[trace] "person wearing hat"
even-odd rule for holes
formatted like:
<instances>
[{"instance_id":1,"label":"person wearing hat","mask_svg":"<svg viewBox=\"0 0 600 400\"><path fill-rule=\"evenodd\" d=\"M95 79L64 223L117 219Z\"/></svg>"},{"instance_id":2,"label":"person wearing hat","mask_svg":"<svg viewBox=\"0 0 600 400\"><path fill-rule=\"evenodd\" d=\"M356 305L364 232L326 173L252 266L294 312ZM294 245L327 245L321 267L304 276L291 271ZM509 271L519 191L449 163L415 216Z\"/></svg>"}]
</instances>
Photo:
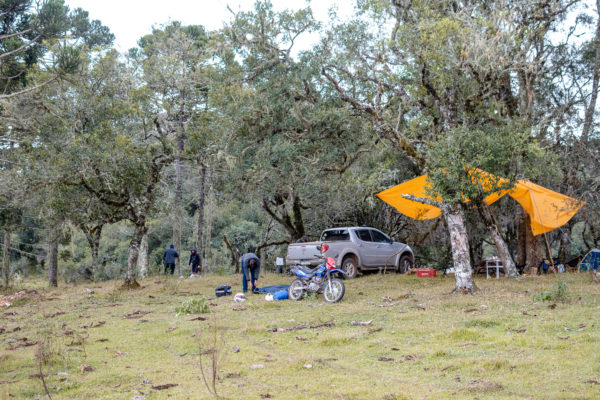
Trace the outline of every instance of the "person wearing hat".
<instances>
[{"instance_id":1,"label":"person wearing hat","mask_svg":"<svg viewBox=\"0 0 600 400\"><path fill-rule=\"evenodd\" d=\"M253 293L256 289L256 281L258 280L260 271L260 261L258 257L253 253L249 252L244 254L241 258L241 266L243 278L242 287L243 285L243 292L246 293L248 288L248 281L251 281L252 289Z\"/></svg>"},{"instance_id":2,"label":"person wearing hat","mask_svg":"<svg viewBox=\"0 0 600 400\"><path fill-rule=\"evenodd\" d=\"M190 277L200 276L200 270L201 258L199 254L197 252L195 248L192 248L188 263L188 268L191 268L191 273Z\"/></svg>"},{"instance_id":3,"label":"person wearing hat","mask_svg":"<svg viewBox=\"0 0 600 400\"><path fill-rule=\"evenodd\" d=\"M179 255L175 249L173 244L171 244L169 248L164 252L163 256L164 270L164 274L166 275L168 270L170 269L170 274L172 275L174 274L175 266L176 259L179 259Z\"/></svg>"}]
</instances>

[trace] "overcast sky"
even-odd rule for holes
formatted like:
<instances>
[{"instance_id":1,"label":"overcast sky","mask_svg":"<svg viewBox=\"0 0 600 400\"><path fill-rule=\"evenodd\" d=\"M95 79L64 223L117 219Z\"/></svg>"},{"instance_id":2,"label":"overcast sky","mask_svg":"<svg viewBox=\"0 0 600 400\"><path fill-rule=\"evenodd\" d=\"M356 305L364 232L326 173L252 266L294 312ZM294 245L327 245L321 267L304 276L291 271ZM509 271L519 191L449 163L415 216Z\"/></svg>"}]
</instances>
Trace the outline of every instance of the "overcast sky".
<instances>
[{"instance_id":1,"label":"overcast sky","mask_svg":"<svg viewBox=\"0 0 600 400\"><path fill-rule=\"evenodd\" d=\"M215 30L221 28L223 24L231 18L231 14L227 9L227 4L235 11L241 10L245 11L251 10L255 0L66 0L67 5L72 9L80 7L89 12L91 19L100 19L104 25L108 26L116 38L115 45L119 51L125 51L137 45L137 40L144 35L150 33L153 25L159 25L171 21L180 21L185 25L195 24L204 26L209 30ZM348 16L352 14L355 0L315 0L310 3L314 15L318 20L326 22L329 8L335 6L340 16ZM286 9L299 9L306 6L308 2L301 0L272 0L275 10L280 11Z\"/></svg>"}]
</instances>

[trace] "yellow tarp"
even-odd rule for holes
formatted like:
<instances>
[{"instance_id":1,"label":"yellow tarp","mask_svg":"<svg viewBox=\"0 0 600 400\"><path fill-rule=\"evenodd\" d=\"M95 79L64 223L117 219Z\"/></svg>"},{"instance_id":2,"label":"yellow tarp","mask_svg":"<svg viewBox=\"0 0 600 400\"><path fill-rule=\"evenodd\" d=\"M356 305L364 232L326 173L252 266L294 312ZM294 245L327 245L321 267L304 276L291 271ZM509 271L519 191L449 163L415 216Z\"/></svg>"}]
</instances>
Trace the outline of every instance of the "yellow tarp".
<instances>
[{"instance_id":1,"label":"yellow tarp","mask_svg":"<svg viewBox=\"0 0 600 400\"><path fill-rule=\"evenodd\" d=\"M415 219L423 220L436 218L441 215L441 209L439 208L403 198L402 194L409 194L417 197L426 198L431 198L427 193L427 189L432 185L427 179L427 175L423 175L411 180L410 180L381 192L376 195L381 199L395 208L401 213ZM434 198L435 201L441 202L442 198Z\"/></svg>"},{"instance_id":2,"label":"yellow tarp","mask_svg":"<svg viewBox=\"0 0 600 400\"><path fill-rule=\"evenodd\" d=\"M538 235L555 229L563 225L570 220L584 203L569 197L524 180L519 180L511 191L503 190L491 194L485 198L486 204L492 204L507 193L521 204L530 217L531 221L531 228L534 235ZM441 215L441 210L437 207L406 199L401 195L411 195L417 197L432 199L438 202L442 201L441 197L433 198L426 193L431 184L427 179L427 175L423 175L378 193L378 197L395 208L401 213L415 219L421 220L432 219ZM485 191L493 190L494 186L499 186L507 181L480 170L472 174L474 183L480 183Z\"/></svg>"},{"instance_id":3,"label":"yellow tarp","mask_svg":"<svg viewBox=\"0 0 600 400\"><path fill-rule=\"evenodd\" d=\"M585 203L564 195L553 191L528 181L523 180L519 180L512 191L508 194L519 202L529 215L531 220L531 228L534 235L538 235L547 232L551 231L567 223Z\"/></svg>"}]
</instances>

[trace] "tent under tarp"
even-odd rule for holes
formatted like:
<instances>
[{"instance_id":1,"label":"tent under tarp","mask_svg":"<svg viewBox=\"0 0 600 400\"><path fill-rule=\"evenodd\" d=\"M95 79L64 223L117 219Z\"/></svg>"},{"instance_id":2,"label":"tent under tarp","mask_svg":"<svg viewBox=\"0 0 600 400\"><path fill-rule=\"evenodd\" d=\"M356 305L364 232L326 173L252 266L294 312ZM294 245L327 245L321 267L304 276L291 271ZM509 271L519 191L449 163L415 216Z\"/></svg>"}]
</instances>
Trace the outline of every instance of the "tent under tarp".
<instances>
[{"instance_id":1,"label":"tent under tarp","mask_svg":"<svg viewBox=\"0 0 600 400\"><path fill-rule=\"evenodd\" d=\"M508 194L521 204L530 217L532 233L536 235L551 231L563 225L570 220L584 203L572 198L553 191L525 180L518 180L512 189L508 190L501 189L488 195L485 200L487 204L491 204ZM375 194L382 200L394 207L401 213L418 220L432 219L440 216L441 212L440 208L404 198L403 195L411 195L415 197L425 198L440 202L442 198L429 196L431 185L427 175L423 175ZM472 170L478 172L471 175L475 184L480 184L487 193L495 187L500 188L508 182L506 179L500 178L480 170Z\"/></svg>"},{"instance_id":2,"label":"tent under tarp","mask_svg":"<svg viewBox=\"0 0 600 400\"><path fill-rule=\"evenodd\" d=\"M583 259L579 262L578 267L578 271L585 271L600 270L600 249L593 249L587 253Z\"/></svg>"}]
</instances>

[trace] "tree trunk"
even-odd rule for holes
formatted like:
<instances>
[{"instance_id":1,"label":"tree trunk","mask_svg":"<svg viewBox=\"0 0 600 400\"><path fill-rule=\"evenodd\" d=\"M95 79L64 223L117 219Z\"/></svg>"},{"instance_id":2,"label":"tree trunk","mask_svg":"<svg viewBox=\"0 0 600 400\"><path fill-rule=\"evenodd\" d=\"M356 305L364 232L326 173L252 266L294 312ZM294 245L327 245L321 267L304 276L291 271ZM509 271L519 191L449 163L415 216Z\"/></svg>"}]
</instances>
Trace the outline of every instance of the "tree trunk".
<instances>
[{"instance_id":1,"label":"tree trunk","mask_svg":"<svg viewBox=\"0 0 600 400\"><path fill-rule=\"evenodd\" d=\"M564 231L561 235L559 252L558 259L559 262L564 264L567 260L568 252L569 244L570 246L569 240L566 233ZM565 226L565 230L567 229Z\"/></svg>"},{"instance_id":2,"label":"tree trunk","mask_svg":"<svg viewBox=\"0 0 600 400\"><path fill-rule=\"evenodd\" d=\"M521 116L521 120L526 124L529 124L532 116L533 104L534 99L533 92L533 83L535 76L533 73L522 70L519 70L517 74L519 81L519 111Z\"/></svg>"},{"instance_id":3,"label":"tree trunk","mask_svg":"<svg viewBox=\"0 0 600 400\"><path fill-rule=\"evenodd\" d=\"M592 81L592 88L590 100L585 112L584 126L583 126L581 138L584 144L588 142L589 136L591 129L597 101L600 78L600 0L596 0L597 12L597 24L595 36L595 52Z\"/></svg>"},{"instance_id":4,"label":"tree trunk","mask_svg":"<svg viewBox=\"0 0 600 400\"><path fill-rule=\"evenodd\" d=\"M209 186L206 204L205 206L206 212L206 219L205 223L206 229L206 234L204 240L204 244L203 248L204 252L204 257L202 260L203 266L208 266L207 262L211 259L211 254L212 246L211 248L212 236L212 212L214 205L213 180L213 169L209 167L208 174L208 182Z\"/></svg>"},{"instance_id":5,"label":"tree trunk","mask_svg":"<svg viewBox=\"0 0 600 400\"><path fill-rule=\"evenodd\" d=\"M483 200L478 205L478 210L495 244L498 255L504 268L505 276L510 277L516 277L519 275L507 245L498 228L497 220L496 219L489 207Z\"/></svg>"},{"instance_id":6,"label":"tree trunk","mask_svg":"<svg viewBox=\"0 0 600 400\"><path fill-rule=\"evenodd\" d=\"M176 170L175 198L174 203L173 234L173 243L177 252L182 252L182 223L183 218L182 197L183 171L182 172L184 150L185 130L185 124L186 120L185 115L185 90L181 89L180 95L179 126L180 130L177 141L177 153L175 162ZM181 263L179 259L176 259L176 272L177 276L181 275L180 267Z\"/></svg>"},{"instance_id":7,"label":"tree trunk","mask_svg":"<svg viewBox=\"0 0 600 400\"><path fill-rule=\"evenodd\" d=\"M92 229L82 228L87 240L90 247L92 260L91 267L92 275L93 279L96 279L98 272L99 260L98 260L100 240L101 238L102 226L96 226Z\"/></svg>"},{"instance_id":8,"label":"tree trunk","mask_svg":"<svg viewBox=\"0 0 600 400\"><path fill-rule=\"evenodd\" d=\"M526 249L526 264L527 272L531 275L537 274L537 270L538 266L545 257L544 254L544 243L542 237L542 235L534 236L530 226L530 218L528 214L526 214L525 221L526 241L525 245Z\"/></svg>"},{"instance_id":9,"label":"tree trunk","mask_svg":"<svg viewBox=\"0 0 600 400\"><path fill-rule=\"evenodd\" d=\"M48 277L50 286L57 287L58 271L58 232L54 229L50 231L48 255L49 260L48 265Z\"/></svg>"},{"instance_id":10,"label":"tree trunk","mask_svg":"<svg viewBox=\"0 0 600 400\"><path fill-rule=\"evenodd\" d=\"M197 236L196 247L197 253L201 256L200 273L202 273L202 263L204 259L205 255L203 252L203 239L204 219L205 197L206 169L205 164L201 164L200 181L198 193L197 210L198 213L197 218Z\"/></svg>"},{"instance_id":11,"label":"tree trunk","mask_svg":"<svg viewBox=\"0 0 600 400\"><path fill-rule=\"evenodd\" d=\"M211 213L213 202L210 192L209 191L209 196L206 207L207 213L205 224L206 228L206 234L204 238L204 246L203 248L204 252L204 256L202 262L203 267L208 266L209 261L212 256L212 249L211 245L212 237L212 218Z\"/></svg>"},{"instance_id":12,"label":"tree trunk","mask_svg":"<svg viewBox=\"0 0 600 400\"><path fill-rule=\"evenodd\" d=\"M294 219L294 224L296 228L297 233L297 237L293 237L294 241L298 239L305 235L305 229L303 221L302 212L303 207L299 196L294 194L293 201L293 206L292 210Z\"/></svg>"},{"instance_id":13,"label":"tree trunk","mask_svg":"<svg viewBox=\"0 0 600 400\"><path fill-rule=\"evenodd\" d=\"M182 252L182 228L183 220L182 197L182 187L183 175L182 171L184 146L183 133L181 133L178 139L177 146L177 154L175 162L176 175L174 207L173 212L173 243L175 248L178 252ZM181 275L180 270L180 260L176 258L176 266L175 273L179 276Z\"/></svg>"},{"instance_id":14,"label":"tree trunk","mask_svg":"<svg viewBox=\"0 0 600 400\"><path fill-rule=\"evenodd\" d=\"M527 236L526 232L527 228L527 216L525 211L520 204L516 203L516 208L515 217L517 221L517 241L516 246L517 250L516 261L517 265L524 266L527 264L527 253L526 248Z\"/></svg>"},{"instance_id":15,"label":"tree trunk","mask_svg":"<svg viewBox=\"0 0 600 400\"><path fill-rule=\"evenodd\" d=\"M178 183L176 186L180 186L176 190L176 195L175 204L173 212L173 243L176 250L181 253L182 251L182 231L183 211L181 205L181 187ZM180 259L175 259L176 265L175 272L177 276L181 276L180 269ZM180 170L181 169L180 162L176 160L176 168L179 172L177 172L177 180L179 180Z\"/></svg>"},{"instance_id":16,"label":"tree trunk","mask_svg":"<svg viewBox=\"0 0 600 400\"><path fill-rule=\"evenodd\" d=\"M146 232L142 237L139 248L138 261L137 260L138 271L140 279L145 279L148 275L148 236Z\"/></svg>"},{"instance_id":17,"label":"tree trunk","mask_svg":"<svg viewBox=\"0 0 600 400\"><path fill-rule=\"evenodd\" d=\"M232 264L235 268L234 273L237 273L236 274L240 272L240 254L239 249L231 244L225 234L223 234L223 237L226 244L230 251L232 259Z\"/></svg>"},{"instance_id":18,"label":"tree trunk","mask_svg":"<svg viewBox=\"0 0 600 400\"><path fill-rule=\"evenodd\" d=\"M474 265L475 265L483 259L483 239L480 235L476 235L475 238L472 234L471 238L471 242L470 249L471 259Z\"/></svg>"},{"instance_id":19,"label":"tree trunk","mask_svg":"<svg viewBox=\"0 0 600 400\"><path fill-rule=\"evenodd\" d=\"M303 223L302 210L304 207L299 196L293 193L286 195L280 193L276 193L271 200L264 196L262 207L271 217L283 227L284 227L290 236L290 240L293 242L305 235L305 228ZM288 211L286 207L286 200L290 198L290 195L292 200L292 210ZM271 209L273 205L275 209Z\"/></svg>"},{"instance_id":20,"label":"tree trunk","mask_svg":"<svg viewBox=\"0 0 600 400\"><path fill-rule=\"evenodd\" d=\"M265 234L261 242L257 247L255 251L260 260L260 262L262 266L266 266L266 255L263 253L266 253L262 250L267 246L268 242L269 235L272 228L272 224L273 220L271 219L268 224L266 229Z\"/></svg>"},{"instance_id":21,"label":"tree trunk","mask_svg":"<svg viewBox=\"0 0 600 400\"><path fill-rule=\"evenodd\" d=\"M450 238L456 285L453 293L463 292L464 293L472 293L477 290L472 277L472 270L470 261L469 250L468 237L466 229L464 213L460 204L442 204L442 211L447 224Z\"/></svg>"},{"instance_id":22,"label":"tree trunk","mask_svg":"<svg viewBox=\"0 0 600 400\"><path fill-rule=\"evenodd\" d=\"M2 273L2 277L3 285L6 289L9 285L10 281L10 247L11 231L5 228L3 243L3 254Z\"/></svg>"},{"instance_id":23,"label":"tree trunk","mask_svg":"<svg viewBox=\"0 0 600 400\"><path fill-rule=\"evenodd\" d=\"M128 262L125 280L123 286L125 288L130 289L134 289L140 286L136 279L137 265L141 242L143 237L148 232L144 221L136 223L134 231L129 247Z\"/></svg>"},{"instance_id":24,"label":"tree trunk","mask_svg":"<svg viewBox=\"0 0 600 400\"><path fill-rule=\"evenodd\" d=\"M500 259L504 268L505 276L513 278L519 275L515 264L513 260L507 245L500 233L496 225L495 224L488 226L491 235L493 239Z\"/></svg>"}]
</instances>

